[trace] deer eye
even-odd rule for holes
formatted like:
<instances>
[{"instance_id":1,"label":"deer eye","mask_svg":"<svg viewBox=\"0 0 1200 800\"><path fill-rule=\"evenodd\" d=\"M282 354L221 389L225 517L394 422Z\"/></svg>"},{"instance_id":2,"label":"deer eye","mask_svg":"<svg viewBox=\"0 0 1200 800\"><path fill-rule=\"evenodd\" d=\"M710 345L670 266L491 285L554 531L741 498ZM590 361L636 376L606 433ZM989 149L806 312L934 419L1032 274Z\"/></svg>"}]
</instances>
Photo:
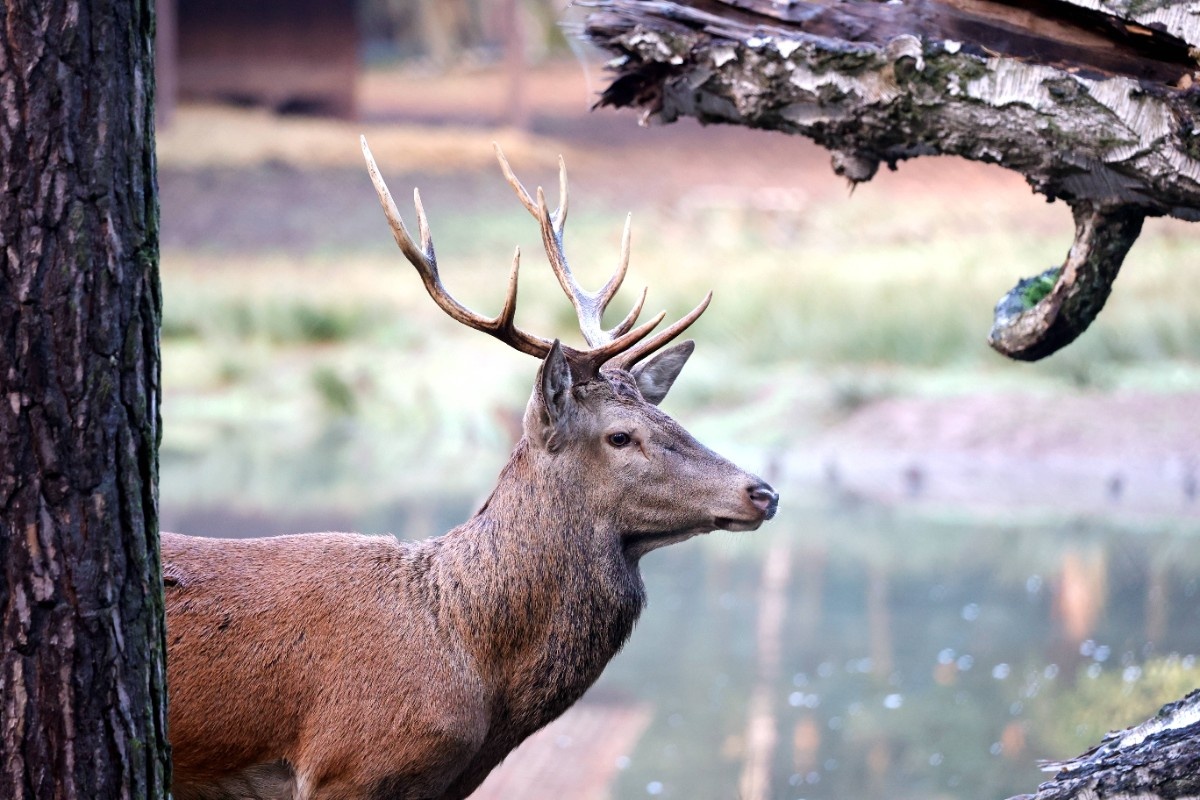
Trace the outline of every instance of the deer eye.
<instances>
[{"instance_id":1,"label":"deer eye","mask_svg":"<svg viewBox=\"0 0 1200 800\"><path fill-rule=\"evenodd\" d=\"M619 448L625 447L632 442L632 438L628 433L622 432L618 432L608 435L607 439L608 443L614 447Z\"/></svg>"}]
</instances>

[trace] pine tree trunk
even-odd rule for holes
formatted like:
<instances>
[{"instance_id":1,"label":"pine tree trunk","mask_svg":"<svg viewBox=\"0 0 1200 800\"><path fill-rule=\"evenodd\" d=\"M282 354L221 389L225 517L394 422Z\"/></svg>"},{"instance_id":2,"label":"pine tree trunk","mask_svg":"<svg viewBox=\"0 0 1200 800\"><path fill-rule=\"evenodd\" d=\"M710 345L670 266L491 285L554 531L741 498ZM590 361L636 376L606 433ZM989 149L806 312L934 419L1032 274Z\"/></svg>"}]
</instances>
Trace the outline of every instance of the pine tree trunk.
<instances>
[{"instance_id":1,"label":"pine tree trunk","mask_svg":"<svg viewBox=\"0 0 1200 800\"><path fill-rule=\"evenodd\" d=\"M97 799L166 797L169 775L166 722L163 601L158 550L157 476L160 291L158 276L158 223L153 136L153 0L89 3L72 0L0 0L0 264L0 613L2 620L0 725L4 742L0 798L59 798Z\"/></svg>"}]
</instances>

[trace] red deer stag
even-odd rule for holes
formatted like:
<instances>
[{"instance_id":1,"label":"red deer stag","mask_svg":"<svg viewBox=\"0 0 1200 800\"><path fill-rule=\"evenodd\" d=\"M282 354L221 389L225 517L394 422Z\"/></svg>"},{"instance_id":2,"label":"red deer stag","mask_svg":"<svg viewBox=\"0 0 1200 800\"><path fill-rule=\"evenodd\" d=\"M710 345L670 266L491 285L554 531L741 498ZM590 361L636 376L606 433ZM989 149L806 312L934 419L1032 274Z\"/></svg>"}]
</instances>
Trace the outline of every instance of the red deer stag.
<instances>
[{"instance_id":1,"label":"red deer stag","mask_svg":"<svg viewBox=\"0 0 1200 800\"><path fill-rule=\"evenodd\" d=\"M364 156L396 241L434 300L450 317L542 360L518 442L491 495L471 519L438 538L416 543L337 532L245 540L217 540L163 534L163 555L167 597L170 721L176 800L271 798L295 800L387 800L467 797L515 746L577 701L625 642L645 602L639 560L647 551L713 530L753 531L776 512L777 494L764 482L707 449L657 407L694 348L690 341L660 350L704 312L708 298L681 320L646 340L665 314L634 328L645 295L615 328L604 330L600 319L626 272L629 252L628 223L618 271L597 294L577 285L562 251L567 202L565 171L560 169L560 206L550 214L540 188L532 199L497 148L501 167L520 200L538 220L550 265L575 308L588 349L576 349L525 332L514 325L519 252L514 259L503 311L489 320L455 301L441 281L419 193L415 197L420 244L411 238L363 140Z\"/></svg>"}]
</instances>

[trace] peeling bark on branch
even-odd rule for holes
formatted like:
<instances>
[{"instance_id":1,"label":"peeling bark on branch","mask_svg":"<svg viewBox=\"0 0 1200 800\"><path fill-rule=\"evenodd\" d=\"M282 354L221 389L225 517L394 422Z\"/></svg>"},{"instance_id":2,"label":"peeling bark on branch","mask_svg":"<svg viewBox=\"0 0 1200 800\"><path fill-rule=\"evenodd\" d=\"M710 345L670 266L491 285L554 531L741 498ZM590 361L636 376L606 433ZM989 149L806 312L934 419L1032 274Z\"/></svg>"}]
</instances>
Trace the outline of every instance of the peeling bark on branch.
<instances>
[{"instance_id":1,"label":"peeling bark on branch","mask_svg":"<svg viewBox=\"0 0 1200 800\"><path fill-rule=\"evenodd\" d=\"M1091 227L1077 224L1077 239L1060 272L1059 285L1028 318L999 315L991 340L1000 351L1015 358L1041 358L1066 345L1087 327L1103 305L1123 257L1136 238L1142 217L1165 215L1200 220L1200 87L1194 48L1200 45L1200 2L1174 3L1128 0L907 0L903 2L772 0L594 0L584 33L591 41L613 52L615 77L600 104L642 107L648 120L669 122L683 116L805 135L834 152L834 170L855 182L871 179L878 167L922 155L945 154L1001 165L1021 173L1037 193L1069 203L1078 220L1091 217ZM1062 302L1064 298L1089 298L1088 302Z\"/></svg>"},{"instance_id":2,"label":"peeling bark on branch","mask_svg":"<svg viewBox=\"0 0 1200 800\"><path fill-rule=\"evenodd\" d=\"M1068 254L1058 278L1048 295L1011 319L997 310L997 319L988 342L998 351L1016 360L1036 360L1059 349L1076 338L1083 330L1075 327L1080 320L1092 321L1105 303L1124 257L1140 233L1144 217L1137 209L1124 206L1105 208L1093 207L1084 201L1072 205L1076 227L1075 242Z\"/></svg>"},{"instance_id":3,"label":"peeling bark on branch","mask_svg":"<svg viewBox=\"0 0 1200 800\"><path fill-rule=\"evenodd\" d=\"M1142 800L1183 800L1200 796L1200 689L1181 700L1163 707L1155 717L1138 726L1108 734L1098 746L1074 759L1046 764L1044 770L1056 772L1054 779L1039 786L1035 794L1020 795L1009 800L1096 800L1124 798Z\"/></svg>"}]
</instances>

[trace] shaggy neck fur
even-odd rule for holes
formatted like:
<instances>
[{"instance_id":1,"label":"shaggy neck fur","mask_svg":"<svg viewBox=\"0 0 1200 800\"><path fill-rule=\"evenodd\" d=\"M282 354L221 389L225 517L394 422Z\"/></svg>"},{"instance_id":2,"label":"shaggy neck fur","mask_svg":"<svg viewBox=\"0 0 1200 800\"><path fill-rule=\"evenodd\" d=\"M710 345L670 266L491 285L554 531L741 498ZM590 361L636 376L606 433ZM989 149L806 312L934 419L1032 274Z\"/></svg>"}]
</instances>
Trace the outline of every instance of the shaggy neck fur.
<instances>
[{"instance_id":1,"label":"shaggy neck fur","mask_svg":"<svg viewBox=\"0 0 1200 800\"><path fill-rule=\"evenodd\" d=\"M584 475L563 474L579 467L579 460L549 454L520 441L489 499L473 518L434 542L431 574L441 621L461 631L470 653L495 697L494 713L511 719L516 732L530 732L560 714L594 682L606 664L626 641L644 605L644 586L638 569L624 556L618 531L603 528L603 516L588 508Z\"/></svg>"}]
</instances>

